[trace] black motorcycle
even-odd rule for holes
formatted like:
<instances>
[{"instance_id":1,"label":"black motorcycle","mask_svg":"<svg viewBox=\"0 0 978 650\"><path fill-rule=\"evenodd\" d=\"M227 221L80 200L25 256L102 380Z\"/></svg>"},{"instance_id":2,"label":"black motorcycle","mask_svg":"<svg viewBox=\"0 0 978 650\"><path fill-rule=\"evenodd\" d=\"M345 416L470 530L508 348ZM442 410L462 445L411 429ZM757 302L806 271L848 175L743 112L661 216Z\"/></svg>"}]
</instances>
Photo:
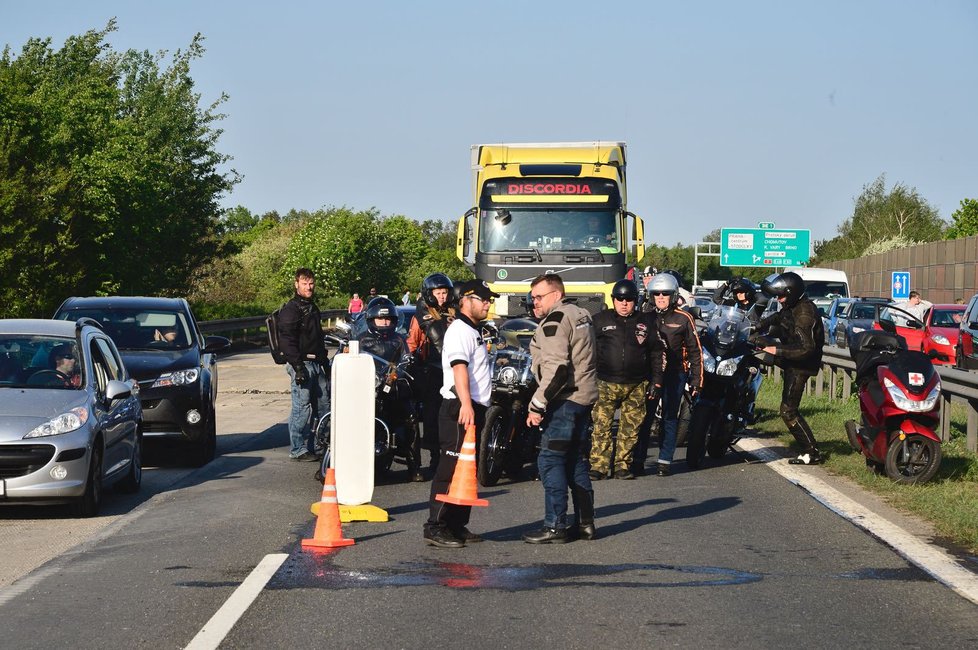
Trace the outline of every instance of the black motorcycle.
<instances>
[{"instance_id":1,"label":"black motorcycle","mask_svg":"<svg viewBox=\"0 0 978 650\"><path fill-rule=\"evenodd\" d=\"M419 468L418 447L420 418L415 408L415 378L413 374L412 358L407 356L395 362L364 352L359 353L371 356L375 366L375 408L374 429L375 451L375 470L378 476L387 475L395 461L407 466L409 470ZM316 476L321 482L331 461L330 443L331 413L326 413L317 420L313 432L316 452L322 456L320 471ZM327 334L326 346L343 348L348 344L347 340Z\"/></svg>"},{"instance_id":2,"label":"black motorcycle","mask_svg":"<svg viewBox=\"0 0 978 650\"><path fill-rule=\"evenodd\" d=\"M704 380L702 391L693 409L689 432L687 452L687 465L693 469L699 468L705 452L713 459L722 458L728 449L739 440L739 433L745 425L754 422L754 403L761 379L757 361L754 355L755 347L748 340L752 328L746 312L734 306L718 306L710 316L701 338L703 358Z\"/></svg>"},{"instance_id":3,"label":"black motorcycle","mask_svg":"<svg viewBox=\"0 0 978 650\"><path fill-rule=\"evenodd\" d=\"M504 471L511 477L519 476L524 465L535 460L539 441L539 427L527 427L528 405L536 386L531 368L530 341L537 326L537 322L527 319L509 319L493 332L493 327L483 330L490 345L490 359L492 371L492 391L491 402L479 440L477 459L477 478L482 487L496 485Z\"/></svg>"}]
</instances>

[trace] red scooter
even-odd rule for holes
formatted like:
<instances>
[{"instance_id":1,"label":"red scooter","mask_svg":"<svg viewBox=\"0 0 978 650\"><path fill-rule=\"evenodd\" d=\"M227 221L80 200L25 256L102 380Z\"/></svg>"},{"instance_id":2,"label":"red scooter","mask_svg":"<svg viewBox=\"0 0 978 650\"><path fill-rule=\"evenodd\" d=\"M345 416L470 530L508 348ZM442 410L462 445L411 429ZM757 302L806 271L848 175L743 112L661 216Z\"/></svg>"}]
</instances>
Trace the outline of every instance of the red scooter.
<instances>
[{"instance_id":1,"label":"red scooter","mask_svg":"<svg viewBox=\"0 0 978 650\"><path fill-rule=\"evenodd\" d=\"M851 419L845 423L850 445L865 456L867 465L898 483L912 484L925 482L932 478L939 468L942 458L941 441L935 430L939 417L940 379L929 356L921 352L908 350L905 339L897 334L891 321L879 321L885 331L869 330L857 336L849 350L855 363L862 422L861 426Z\"/></svg>"}]
</instances>

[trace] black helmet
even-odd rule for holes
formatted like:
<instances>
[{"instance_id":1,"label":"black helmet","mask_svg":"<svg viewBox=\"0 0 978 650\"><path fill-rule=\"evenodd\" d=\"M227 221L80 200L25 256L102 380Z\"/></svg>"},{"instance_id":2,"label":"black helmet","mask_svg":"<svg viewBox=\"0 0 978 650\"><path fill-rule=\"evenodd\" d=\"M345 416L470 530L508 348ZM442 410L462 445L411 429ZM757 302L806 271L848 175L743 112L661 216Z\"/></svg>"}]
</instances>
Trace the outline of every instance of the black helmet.
<instances>
[{"instance_id":1,"label":"black helmet","mask_svg":"<svg viewBox=\"0 0 978 650\"><path fill-rule=\"evenodd\" d=\"M365 311L364 318L366 322L367 328L372 334L385 334L395 331L399 316L393 302L387 298L381 297L377 297L369 302ZM386 318L390 320L390 324L385 327L378 327L374 321L379 318Z\"/></svg>"},{"instance_id":2,"label":"black helmet","mask_svg":"<svg viewBox=\"0 0 978 650\"><path fill-rule=\"evenodd\" d=\"M433 294L433 290L441 288L449 290L449 294L445 306L447 307L451 300L452 295L453 283L451 279L446 275L442 273L434 273L425 277L422 283L421 294L423 300L428 307L438 308L438 302Z\"/></svg>"},{"instance_id":3,"label":"black helmet","mask_svg":"<svg viewBox=\"0 0 978 650\"><path fill-rule=\"evenodd\" d=\"M805 284L803 280L797 273L791 272L786 272L779 274L773 274L767 277L762 283L761 287L763 292L768 295L775 298L786 297L784 306L790 308L797 304L800 299L805 295Z\"/></svg>"},{"instance_id":4,"label":"black helmet","mask_svg":"<svg viewBox=\"0 0 978 650\"><path fill-rule=\"evenodd\" d=\"M756 290L753 283L745 277L731 279L728 290L731 295L735 298L737 293L742 293L746 294L746 298L749 303L754 303L756 299Z\"/></svg>"},{"instance_id":5,"label":"black helmet","mask_svg":"<svg viewBox=\"0 0 978 650\"><path fill-rule=\"evenodd\" d=\"M633 281L626 279L621 279L613 287L611 294L612 299L636 302L636 307L639 298L639 294L637 286Z\"/></svg>"}]
</instances>

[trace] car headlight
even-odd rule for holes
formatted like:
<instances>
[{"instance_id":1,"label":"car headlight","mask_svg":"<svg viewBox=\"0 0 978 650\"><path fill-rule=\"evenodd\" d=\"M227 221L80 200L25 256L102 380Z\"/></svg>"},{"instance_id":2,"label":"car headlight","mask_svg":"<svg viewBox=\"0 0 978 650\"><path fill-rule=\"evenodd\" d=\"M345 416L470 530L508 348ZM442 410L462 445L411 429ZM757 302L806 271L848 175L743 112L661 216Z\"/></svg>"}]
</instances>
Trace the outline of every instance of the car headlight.
<instances>
[{"instance_id":1,"label":"car headlight","mask_svg":"<svg viewBox=\"0 0 978 650\"><path fill-rule=\"evenodd\" d=\"M195 382L199 376L199 369L193 368L185 370L175 371L162 374L153 384L152 388L185 385Z\"/></svg>"},{"instance_id":2,"label":"car headlight","mask_svg":"<svg viewBox=\"0 0 978 650\"><path fill-rule=\"evenodd\" d=\"M707 372L712 373L716 372L717 363L715 357L712 356L707 350L703 349L702 354L704 369Z\"/></svg>"},{"instance_id":3,"label":"car headlight","mask_svg":"<svg viewBox=\"0 0 978 650\"><path fill-rule=\"evenodd\" d=\"M854 334L859 333L866 331L866 328L856 326L852 326L852 331Z\"/></svg>"},{"instance_id":4,"label":"car headlight","mask_svg":"<svg viewBox=\"0 0 978 650\"><path fill-rule=\"evenodd\" d=\"M64 434L77 430L86 423L89 415L88 409L81 407L77 407L52 419L45 423L37 427L24 436L24 439L36 438Z\"/></svg>"},{"instance_id":5,"label":"car headlight","mask_svg":"<svg viewBox=\"0 0 978 650\"><path fill-rule=\"evenodd\" d=\"M722 361L717 365L716 374L720 376L732 376L736 371L740 362L743 358L743 354L739 357L726 359Z\"/></svg>"},{"instance_id":6,"label":"car headlight","mask_svg":"<svg viewBox=\"0 0 978 650\"><path fill-rule=\"evenodd\" d=\"M940 395L941 389L939 381L925 399L918 401L907 398L903 391L888 378L884 378L884 386L893 400L896 407L906 412L926 412L932 410L935 406Z\"/></svg>"},{"instance_id":7,"label":"car headlight","mask_svg":"<svg viewBox=\"0 0 978 650\"><path fill-rule=\"evenodd\" d=\"M940 345L950 345L948 338L942 335L936 334L931 336L931 340Z\"/></svg>"}]
</instances>

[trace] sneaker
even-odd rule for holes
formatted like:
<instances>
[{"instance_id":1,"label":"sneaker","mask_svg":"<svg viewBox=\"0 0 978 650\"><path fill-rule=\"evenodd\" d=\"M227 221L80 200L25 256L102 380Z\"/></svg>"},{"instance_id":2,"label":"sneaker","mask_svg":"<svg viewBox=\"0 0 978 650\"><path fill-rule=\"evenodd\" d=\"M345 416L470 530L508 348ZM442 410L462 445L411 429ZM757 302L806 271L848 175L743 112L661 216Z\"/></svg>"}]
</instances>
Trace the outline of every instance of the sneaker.
<instances>
[{"instance_id":1,"label":"sneaker","mask_svg":"<svg viewBox=\"0 0 978 650\"><path fill-rule=\"evenodd\" d=\"M464 548L465 542L457 538L450 532L446 529L435 529L424 531L424 540L427 545L443 548Z\"/></svg>"},{"instance_id":2,"label":"sneaker","mask_svg":"<svg viewBox=\"0 0 978 650\"><path fill-rule=\"evenodd\" d=\"M614 479L625 480L631 480L635 478L633 473L627 469L620 469L614 472Z\"/></svg>"},{"instance_id":3,"label":"sneaker","mask_svg":"<svg viewBox=\"0 0 978 650\"><path fill-rule=\"evenodd\" d=\"M605 472L600 472L596 470L590 470L588 473L589 478L593 481L599 481L605 479L607 475Z\"/></svg>"},{"instance_id":4,"label":"sneaker","mask_svg":"<svg viewBox=\"0 0 978 650\"><path fill-rule=\"evenodd\" d=\"M464 526L461 530L451 531L455 538L467 544L483 542L484 538L477 534L472 532Z\"/></svg>"},{"instance_id":5,"label":"sneaker","mask_svg":"<svg viewBox=\"0 0 978 650\"><path fill-rule=\"evenodd\" d=\"M311 453L307 451L304 451L299 454L294 456L290 456L291 461L304 462L318 462L321 458L315 454Z\"/></svg>"},{"instance_id":6,"label":"sneaker","mask_svg":"<svg viewBox=\"0 0 978 650\"><path fill-rule=\"evenodd\" d=\"M788 460L789 464L796 465L815 465L823 463L825 461L817 451L813 453L806 452L794 458Z\"/></svg>"}]
</instances>

